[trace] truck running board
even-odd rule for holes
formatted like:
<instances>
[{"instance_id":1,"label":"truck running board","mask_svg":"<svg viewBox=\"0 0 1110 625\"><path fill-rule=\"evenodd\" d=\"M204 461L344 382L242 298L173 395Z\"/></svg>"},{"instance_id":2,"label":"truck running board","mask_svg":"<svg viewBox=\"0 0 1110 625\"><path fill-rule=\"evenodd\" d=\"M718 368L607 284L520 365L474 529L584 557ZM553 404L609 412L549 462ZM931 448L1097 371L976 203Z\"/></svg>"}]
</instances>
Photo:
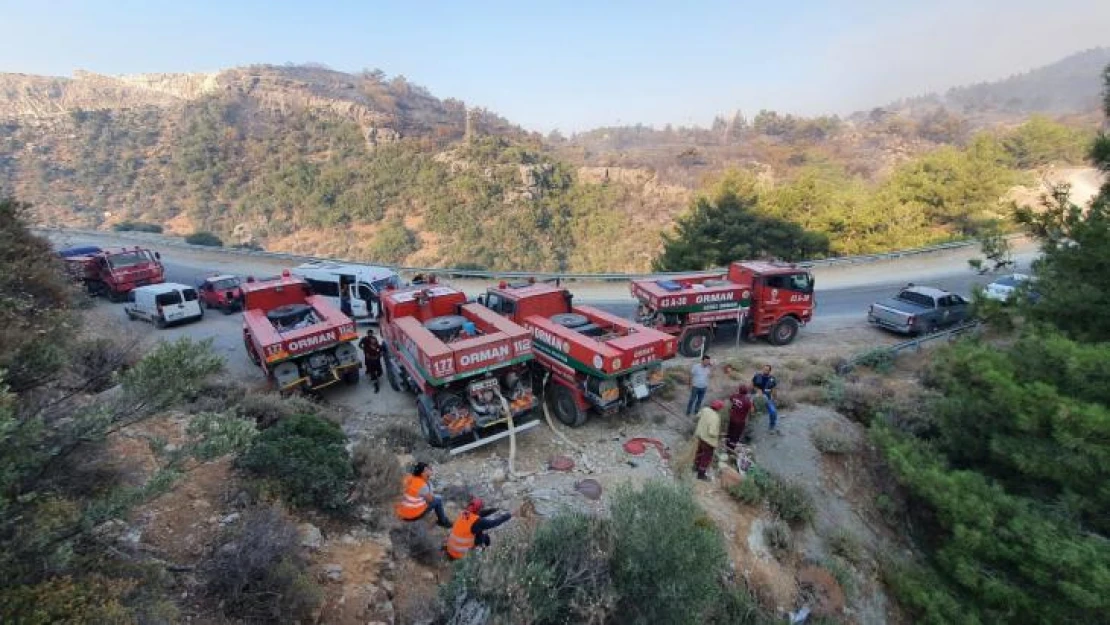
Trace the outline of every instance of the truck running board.
<instances>
[{"instance_id":1,"label":"truck running board","mask_svg":"<svg viewBox=\"0 0 1110 625\"><path fill-rule=\"evenodd\" d=\"M450 450L452 456L486 445L509 436L532 428L540 424L540 420L532 420L518 425L512 430L506 429L506 431L495 434Z\"/></svg>"}]
</instances>

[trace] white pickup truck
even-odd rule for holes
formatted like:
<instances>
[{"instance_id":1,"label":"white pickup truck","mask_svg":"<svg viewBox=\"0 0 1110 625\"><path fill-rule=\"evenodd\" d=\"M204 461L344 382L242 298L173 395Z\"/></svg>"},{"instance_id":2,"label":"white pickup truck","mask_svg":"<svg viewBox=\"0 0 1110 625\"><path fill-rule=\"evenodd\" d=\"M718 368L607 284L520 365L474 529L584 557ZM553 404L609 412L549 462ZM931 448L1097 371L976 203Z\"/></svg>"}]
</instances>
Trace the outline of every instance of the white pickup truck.
<instances>
[{"instance_id":1,"label":"white pickup truck","mask_svg":"<svg viewBox=\"0 0 1110 625\"><path fill-rule=\"evenodd\" d=\"M872 324L903 334L914 335L928 334L949 326L955 325L968 319L969 302L961 296L937 288L911 285L901 290L895 297L882 300L871 305L868 312L868 321Z\"/></svg>"}]
</instances>

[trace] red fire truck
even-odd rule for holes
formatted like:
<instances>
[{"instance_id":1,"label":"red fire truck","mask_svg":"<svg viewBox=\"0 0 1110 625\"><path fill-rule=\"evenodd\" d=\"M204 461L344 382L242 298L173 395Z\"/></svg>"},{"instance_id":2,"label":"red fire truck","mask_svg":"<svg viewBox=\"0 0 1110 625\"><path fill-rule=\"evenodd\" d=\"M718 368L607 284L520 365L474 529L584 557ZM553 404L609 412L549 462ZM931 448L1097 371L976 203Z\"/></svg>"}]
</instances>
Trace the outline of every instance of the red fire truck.
<instances>
[{"instance_id":1,"label":"red fire truck","mask_svg":"<svg viewBox=\"0 0 1110 625\"><path fill-rule=\"evenodd\" d=\"M688 357L699 356L722 328L739 328L742 335L752 338L765 336L772 345L785 345L793 341L800 327L811 321L815 304L813 275L805 267L788 263L736 261L723 273L697 273L663 276L632 281L629 289L640 304L638 317L642 323L678 337L680 354Z\"/></svg>"},{"instance_id":2,"label":"red fire truck","mask_svg":"<svg viewBox=\"0 0 1110 625\"><path fill-rule=\"evenodd\" d=\"M355 322L321 296L312 295L307 283L285 271L282 276L259 281L251 279L241 285L243 306L243 336L245 348L251 360L263 370L276 388L283 392L302 390L314 392L342 380L348 384L357 384L361 364L360 353L354 343L357 338Z\"/></svg>"},{"instance_id":3,"label":"red fire truck","mask_svg":"<svg viewBox=\"0 0 1110 625\"><path fill-rule=\"evenodd\" d=\"M88 253L69 255L64 258L66 269L72 278L84 284L90 295L103 295L113 302L123 301L134 288L164 282L164 270L159 253L139 246L132 248L101 249L93 252L91 247Z\"/></svg>"},{"instance_id":4,"label":"red fire truck","mask_svg":"<svg viewBox=\"0 0 1110 625\"><path fill-rule=\"evenodd\" d=\"M662 362L676 355L676 340L667 334L621 318L593 307L572 305L573 295L566 289L546 283L531 282L511 285L502 282L498 287L489 289L479 302L525 327L532 334L536 355L536 365L543 370L533 377L535 381L549 380L554 412L562 423L575 427L584 423L591 409L600 414L608 414L646 399L663 384Z\"/></svg>"},{"instance_id":5,"label":"red fire truck","mask_svg":"<svg viewBox=\"0 0 1110 625\"><path fill-rule=\"evenodd\" d=\"M408 390L416 395L420 427L424 436L432 446L452 447L451 453L456 454L494 441L538 424L531 416L536 404L531 382L532 342L527 330L477 304L468 303L464 293L450 286L433 283L384 292L381 297L382 315L379 321L383 339L384 369L393 390ZM508 425L510 413L514 427L500 431L502 425Z\"/></svg>"}]
</instances>

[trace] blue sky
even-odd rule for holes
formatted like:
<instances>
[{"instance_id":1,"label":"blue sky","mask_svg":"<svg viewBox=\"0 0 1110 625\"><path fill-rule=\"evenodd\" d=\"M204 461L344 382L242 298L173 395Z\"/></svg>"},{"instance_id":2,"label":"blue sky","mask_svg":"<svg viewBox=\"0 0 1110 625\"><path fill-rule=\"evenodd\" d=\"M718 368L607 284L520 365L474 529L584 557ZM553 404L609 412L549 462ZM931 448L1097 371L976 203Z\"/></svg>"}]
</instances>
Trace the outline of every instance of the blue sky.
<instances>
[{"instance_id":1,"label":"blue sky","mask_svg":"<svg viewBox=\"0 0 1110 625\"><path fill-rule=\"evenodd\" d=\"M253 63L318 62L346 72L375 67L428 87L435 94L490 108L531 129L571 131L618 123L673 124L709 123L715 115L741 109L750 115L762 108L806 114L850 111L957 84L997 78L1041 65L1081 49L1110 44L1110 0L935 0L928 2L862 0L773 2L721 1L498 2L478 0L451 2L305 2L240 0L114 1L39 0L35 2L0 0L4 34L0 42L0 71L60 75L80 69L109 74L203 71Z\"/></svg>"}]
</instances>

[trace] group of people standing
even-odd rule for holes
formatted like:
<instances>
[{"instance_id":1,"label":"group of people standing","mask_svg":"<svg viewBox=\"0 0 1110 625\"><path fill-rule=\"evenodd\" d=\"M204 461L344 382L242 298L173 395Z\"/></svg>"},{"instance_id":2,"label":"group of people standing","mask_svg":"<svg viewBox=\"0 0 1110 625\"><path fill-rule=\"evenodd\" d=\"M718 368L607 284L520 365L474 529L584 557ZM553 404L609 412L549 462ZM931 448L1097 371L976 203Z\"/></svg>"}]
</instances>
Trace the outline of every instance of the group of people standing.
<instances>
[{"instance_id":1,"label":"group of people standing","mask_svg":"<svg viewBox=\"0 0 1110 625\"><path fill-rule=\"evenodd\" d=\"M691 367L691 391L686 410L687 417L697 414L698 418L695 434L697 442L694 463L698 479L708 480L707 472L721 440L721 427L720 410L726 406L722 400L713 400L707 407L702 407L713 369L712 358L708 355L703 355L700 361ZM725 435L726 447L730 453L735 453L739 444L744 439L749 417L754 407L753 396L760 395L764 398L769 420L769 435L780 435L775 397L778 384L772 372L773 368L768 364L752 378L751 385L740 383L736 392L729 397L729 418L727 431Z\"/></svg>"}]
</instances>

